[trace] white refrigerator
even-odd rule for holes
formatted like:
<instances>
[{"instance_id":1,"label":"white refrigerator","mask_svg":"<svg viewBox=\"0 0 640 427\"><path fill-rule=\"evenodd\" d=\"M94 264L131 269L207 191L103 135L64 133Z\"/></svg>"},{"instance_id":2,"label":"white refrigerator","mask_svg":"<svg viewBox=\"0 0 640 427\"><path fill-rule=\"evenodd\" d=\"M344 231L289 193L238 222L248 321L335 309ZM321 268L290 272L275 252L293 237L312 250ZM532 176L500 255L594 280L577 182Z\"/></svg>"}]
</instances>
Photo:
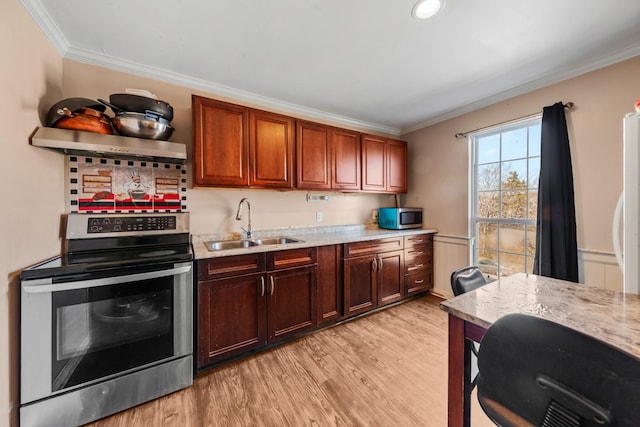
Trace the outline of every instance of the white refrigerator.
<instances>
[{"instance_id":1,"label":"white refrigerator","mask_svg":"<svg viewBox=\"0 0 640 427\"><path fill-rule=\"evenodd\" d=\"M623 174L624 178L623 191L618 202L613 223L613 232L614 248L618 262L623 272L624 288L624 293L640 294L640 241L638 233L640 226L640 170L640 112L626 114L623 123L624 134L623 145ZM622 242L620 242L620 222L622 218L623 225Z\"/></svg>"}]
</instances>

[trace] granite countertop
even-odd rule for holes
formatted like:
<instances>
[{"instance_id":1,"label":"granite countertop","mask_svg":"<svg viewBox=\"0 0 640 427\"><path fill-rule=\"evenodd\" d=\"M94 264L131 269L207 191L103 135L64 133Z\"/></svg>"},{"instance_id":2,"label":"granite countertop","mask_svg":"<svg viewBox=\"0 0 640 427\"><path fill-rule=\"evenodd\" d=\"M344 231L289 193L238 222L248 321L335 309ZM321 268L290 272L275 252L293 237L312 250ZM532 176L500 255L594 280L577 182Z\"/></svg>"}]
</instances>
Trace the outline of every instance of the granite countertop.
<instances>
[{"instance_id":1,"label":"granite countertop","mask_svg":"<svg viewBox=\"0 0 640 427\"><path fill-rule=\"evenodd\" d=\"M191 236L195 259L201 259L242 254L319 246L338 244L353 242L422 234L429 233L437 233L436 229L424 229L390 230L375 228L369 228L364 225L344 225L340 226L316 227L295 227L282 229L259 231L254 231L252 239L280 236L288 236L302 241L298 243L293 243L255 246L247 248L243 248L213 251L209 251L205 245L206 241L236 240L243 237L237 233L204 234Z\"/></svg>"},{"instance_id":2,"label":"granite countertop","mask_svg":"<svg viewBox=\"0 0 640 427\"><path fill-rule=\"evenodd\" d=\"M442 302L440 307L449 313L466 321L487 329L498 319L506 314L517 313L530 314L553 321L584 333L616 347L640 359L640 295L626 294L540 276L519 273L486 285L476 290Z\"/></svg>"}]
</instances>

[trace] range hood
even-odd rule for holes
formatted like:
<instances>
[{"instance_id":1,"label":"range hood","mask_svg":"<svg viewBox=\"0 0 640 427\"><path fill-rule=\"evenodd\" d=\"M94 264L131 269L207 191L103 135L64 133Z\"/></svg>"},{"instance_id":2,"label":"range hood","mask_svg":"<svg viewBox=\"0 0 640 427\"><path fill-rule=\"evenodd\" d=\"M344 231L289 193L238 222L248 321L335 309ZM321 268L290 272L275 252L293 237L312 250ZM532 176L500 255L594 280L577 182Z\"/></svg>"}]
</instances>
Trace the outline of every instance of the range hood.
<instances>
[{"instance_id":1,"label":"range hood","mask_svg":"<svg viewBox=\"0 0 640 427\"><path fill-rule=\"evenodd\" d=\"M186 149L186 144L164 141L112 135L106 135L85 131L61 129L48 127L39 127L31 137L31 144L35 146L53 149L68 154L102 157L132 159L136 160L145 159L156 162L175 163L184 164L187 158Z\"/></svg>"}]
</instances>

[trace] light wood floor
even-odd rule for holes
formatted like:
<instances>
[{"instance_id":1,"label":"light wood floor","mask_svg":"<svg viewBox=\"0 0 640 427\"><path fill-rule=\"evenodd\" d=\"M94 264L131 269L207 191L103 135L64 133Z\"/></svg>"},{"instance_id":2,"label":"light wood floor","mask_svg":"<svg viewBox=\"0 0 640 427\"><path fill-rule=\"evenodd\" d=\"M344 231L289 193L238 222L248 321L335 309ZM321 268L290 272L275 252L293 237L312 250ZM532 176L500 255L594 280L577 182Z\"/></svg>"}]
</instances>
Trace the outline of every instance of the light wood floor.
<instances>
[{"instance_id":1,"label":"light wood floor","mask_svg":"<svg viewBox=\"0 0 640 427\"><path fill-rule=\"evenodd\" d=\"M428 296L330 328L253 356L218 367L199 375L191 387L93 423L91 427L208 426L415 426L446 427L447 413L447 314L438 308L439 298ZM472 411L472 426L477 427L492 426L480 409L474 395Z\"/></svg>"}]
</instances>

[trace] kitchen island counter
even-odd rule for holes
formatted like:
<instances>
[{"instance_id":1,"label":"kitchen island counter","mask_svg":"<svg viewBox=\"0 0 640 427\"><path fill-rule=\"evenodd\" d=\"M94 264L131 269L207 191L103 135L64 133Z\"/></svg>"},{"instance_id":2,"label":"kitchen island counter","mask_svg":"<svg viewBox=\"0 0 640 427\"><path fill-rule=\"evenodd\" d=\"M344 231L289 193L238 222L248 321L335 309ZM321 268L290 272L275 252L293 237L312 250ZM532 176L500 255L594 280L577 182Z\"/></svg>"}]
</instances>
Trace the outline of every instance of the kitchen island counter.
<instances>
[{"instance_id":1,"label":"kitchen island counter","mask_svg":"<svg viewBox=\"0 0 640 427\"><path fill-rule=\"evenodd\" d=\"M428 228L401 230L393 230L374 228L368 228L363 225L348 225L344 226L310 227L291 228L254 232L252 239L258 239L279 236L285 236L301 240L300 242L282 244L260 245L243 248L230 249L211 251L205 246L205 242L214 241L237 240L241 238L237 233L193 235L191 237L195 259L201 259L261 252L265 252L348 243L362 241L409 236L423 234L430 234L437 233L437 230Z\"/></svg>"},{"instance_id":2,"label":"kitchen island counter","mask_svg":"<svg viewBox=\"0 0 640 427\"><path fill-rule=\"evenodd\" d=\"M491 283L441 303L441 308L449 314L449 364L448 405L449 427L470 426L470 386L471 376L469 340L480 342L486 331L492 324L505 315L518 313L536 316L568 327L600 341L640 360L640 346L637 341L640 334L640 296L590 287L581 284L529 274L519 273Z\"/></svg>"}]
</instances>

